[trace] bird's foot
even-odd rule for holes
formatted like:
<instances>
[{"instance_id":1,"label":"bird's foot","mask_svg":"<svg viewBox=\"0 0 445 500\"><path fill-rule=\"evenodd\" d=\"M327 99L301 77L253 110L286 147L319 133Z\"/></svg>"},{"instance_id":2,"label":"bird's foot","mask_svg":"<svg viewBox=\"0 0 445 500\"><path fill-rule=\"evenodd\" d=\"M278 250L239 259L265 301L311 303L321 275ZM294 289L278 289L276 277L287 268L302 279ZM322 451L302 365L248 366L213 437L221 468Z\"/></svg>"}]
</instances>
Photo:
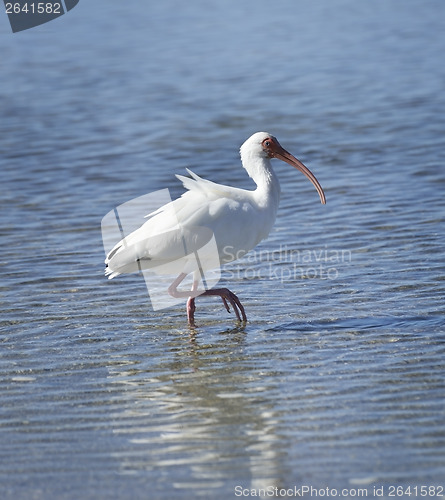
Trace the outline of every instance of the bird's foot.
<instances>
[{"instance_id":1,"label":"bird's foot","mask_svg":"<svg viewBox=\"0 0 445 500\"><path fill-rule=\"evenodd\" d=\"M199 294L201 296L219 296L222 300L226 310L230 313L231 312L229 304L231 305L239 322L247 322L247 319L244 308L237 296L227 288L222 288L218 289L213 289L207 290ZM195 302L195 297L190 297L189 295L187 302L187 311L188 323L191 328L195 328L196 327L194 315L196 309ZM175 287L173 296L181 296L187 292L178 292Z\"/></svg>"},{"instance_id":2,"label":"bird's foot","mask_svg":"<svg viewBox=\"0 0 445 500\"><path fill-rule=\"evenodd\" d=\"M230 309L229 304L231 305L237 317L238 321L247 322L247 319L244 308L239 299L233 292L226 288L219 289L213 289L207 290L200 295L203 296L220 296L226 309L230 314Z\"/></svg>"}]
</instances>

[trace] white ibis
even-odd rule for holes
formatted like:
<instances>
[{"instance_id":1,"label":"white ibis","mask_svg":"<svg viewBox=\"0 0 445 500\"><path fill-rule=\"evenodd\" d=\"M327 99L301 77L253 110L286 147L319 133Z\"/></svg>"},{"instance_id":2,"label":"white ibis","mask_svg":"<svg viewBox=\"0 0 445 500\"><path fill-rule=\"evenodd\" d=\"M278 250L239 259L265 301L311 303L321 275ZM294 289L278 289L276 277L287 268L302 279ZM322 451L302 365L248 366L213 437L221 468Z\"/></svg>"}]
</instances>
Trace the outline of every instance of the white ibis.
<instances>
[{"instance_id":1,"label":"white ibis","mask_svg":"<svg viewBox=\"0 0 445 500\"><path fill-rule=\"evenodd\" d=\"M155 211L141 227L117 243L107 256L105 273L110 279L121 274L146 269L168 268L169 272L174 268L179 275L168 288L168 293L175 298L187 298L187 312L189 325L194 327L195 296L220 296L228 313L231 305L239 321L247 322L244 308L237 296L227 288L218 288L199 290L200 276L195 260L181 259L178 248L184 248L177 240L183 238L185 230L196 248L208 241L208 236L202 237L202 228L215 238L220 264L235 260L246 253L267 237L274 223L279 203L280 185L269 160L277 158L293 166L305 175L317 189L322 204L326 203L325 194L317 179L305 165L283 148L275 137L265 132L259 132L252 135L240 148L242 165L256 184L256 190L246 190L219 184L203 179L188 170L192 178L177 176L187 190L181 197ZM189 273L193 273L193 285L191 291L182 291L177 288ZM177 230L178 221L182 229L180 236ZM163 264L172 262L172 268Z\"/></svg>"}]
</instances>

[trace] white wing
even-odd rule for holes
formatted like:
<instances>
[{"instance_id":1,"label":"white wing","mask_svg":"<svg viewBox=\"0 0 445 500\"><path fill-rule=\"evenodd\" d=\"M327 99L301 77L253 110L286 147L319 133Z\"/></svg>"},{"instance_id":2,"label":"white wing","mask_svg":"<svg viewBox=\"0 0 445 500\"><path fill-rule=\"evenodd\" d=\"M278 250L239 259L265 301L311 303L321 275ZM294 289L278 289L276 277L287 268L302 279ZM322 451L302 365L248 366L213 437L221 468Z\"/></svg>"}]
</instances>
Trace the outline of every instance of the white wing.
<instances>
[{"instance_id":1,"label":"white wing","mask_svg":"<svg viewBox=\"0 0 445 500\"><path fill-rule=\"evenodd\" d=\"M271 224L252 224L253 219L263 216L255 201L254 192L222 185L201 178L187 169L192 178L176 175L187 190L181 197L165 205L147 216L148 220L138 229L123 239L109 252L105 261L107 267L105 273L110 279L122 273L133 272L143 269L152 269L178 260L181 268L172 268L171 273L189 272L194 269L188 269L184 256L202 247L214 236L217 244L220 262L228 262L240 257L268 235ZM246 228L240 233L240 227Z\"/></svg>"}]
</instances>

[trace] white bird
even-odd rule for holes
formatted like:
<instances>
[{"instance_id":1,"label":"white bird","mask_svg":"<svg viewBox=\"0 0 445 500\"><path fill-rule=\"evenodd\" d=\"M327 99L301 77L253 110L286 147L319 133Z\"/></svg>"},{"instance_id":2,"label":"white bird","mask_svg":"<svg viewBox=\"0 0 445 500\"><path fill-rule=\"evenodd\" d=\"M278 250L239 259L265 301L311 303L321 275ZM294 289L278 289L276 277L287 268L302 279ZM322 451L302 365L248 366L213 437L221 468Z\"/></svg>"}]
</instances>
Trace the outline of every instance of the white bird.
<instances>
[{"instance_id":1,"label":"white bird","mask_svg":"<svg viewBox=\"0 0 445 500\"><path fill-rule=\"evenodd\" d=\"M107 256L105 273L110 279L123 273L152 269L156 272L169 271L165 274L180 273L167 290L172 297L187 298L187 311L189 326L194 326L195 296L220 296L228 313L231 305L239 321L247 322L244 308L237 296L227 288L197 290L202 274L196 259L184 259L184 245L195 252L202 248L214 236L220 263L224 264L241 257L269 235L275 220L279 203L280 191L279 181L271 165L271 158L278 158L299 170L311 181L317 190L322 204L326 203L325 194L317 179L305 165L283 148L275 137L266 132L256 132L240 148L242 165L256 184L256 189L248 190L222 185L203 179L187 169L192 178L176 175L187 190L181 197L153 212L142 226L116 244ZM178 286L189 273L193 273L193 285L191 291L179 291Z\"/></svg>"}]
</instances>

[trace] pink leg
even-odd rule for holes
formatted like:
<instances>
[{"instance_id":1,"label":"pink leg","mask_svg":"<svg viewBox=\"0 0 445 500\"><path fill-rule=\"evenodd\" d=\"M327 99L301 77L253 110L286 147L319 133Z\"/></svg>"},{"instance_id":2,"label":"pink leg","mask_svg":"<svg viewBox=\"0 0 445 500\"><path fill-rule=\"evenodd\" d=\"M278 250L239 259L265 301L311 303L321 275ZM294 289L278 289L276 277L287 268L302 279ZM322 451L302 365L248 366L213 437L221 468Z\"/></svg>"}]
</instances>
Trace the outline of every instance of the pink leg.
<instances>
[{"instance_id":1,"label":"pink leg","mask_svg":"<svg viewBox=\"0 0 445 500\"><path fill-rule=\"evenodd\" d=\"M179 298L187 298L187 313L189 325L193 328L195 326L194 317L194 313L196 309L195 302L195 298L197 295L206 296L220 296L227 311L230 312L229 303L231 305L236 315L238 321L246 322L247 319L244 308L237 296L227 288L215 289L211 289L200 293L197 289L198 285L198 281L194 281L191 291L178 291L177 288L187 275L182 272L176 280L172 283L168 289L168 292L171 296Z\"/></svg>"},{"instance_id":2,"label":"pink leg","mask_svg":"<svg viewBox=\"0 0 445 500\"><path fill-rule=\"evenodd\" d=\"M190 327L195 327L194 314L194 313L196 309L195 302L195 298L191 297L190 297L187 302L187 309L188 323Z\"/></svg>"},{"instance_id":3,"label":"pink leg","mask_svg":"<svg viewBox=\"0 0 445 500\"><path fill-rule=\"evenodd\" d=\"M190 327L195 327L194 317L194 313L196 309L195 302L195 298L194 296L190 296L187 301L187 310L188 322ZM196 291L198 287L198 282L194 280L191 292L196 292Z\"/></svg>"}]
</instances>

